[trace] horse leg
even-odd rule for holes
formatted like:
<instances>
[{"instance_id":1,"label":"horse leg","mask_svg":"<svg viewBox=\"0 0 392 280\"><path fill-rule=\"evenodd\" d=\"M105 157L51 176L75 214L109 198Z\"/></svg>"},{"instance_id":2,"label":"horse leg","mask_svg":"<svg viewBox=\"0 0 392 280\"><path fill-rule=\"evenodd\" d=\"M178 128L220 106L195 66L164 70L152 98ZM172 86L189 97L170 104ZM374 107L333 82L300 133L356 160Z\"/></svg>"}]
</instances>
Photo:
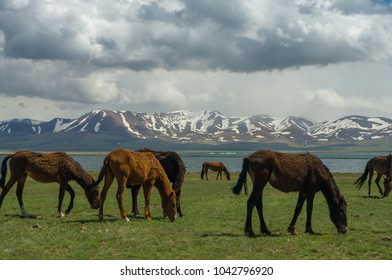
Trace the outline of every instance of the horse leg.
<instances>
[{"instance_id":1,"label":"horse leg","mask_svg":"<svg viewBox=\"0 0 392 280\"><path fill-rule=\"evenodd\" d=\"M27 174L23 174L19 179L17 185L16 195L18 200L19 205L22 213L22 216L28 218L32 216L26 212L23 201L23 191L25 183L27 178Z\"/></svg>"},{"instance_id":2,"label":"horse leg","mask_svg":"<svg viewBox=\"0 0 392 280\"><path fill-rule=\"evenodd\" d=\"M312 230L311 221L312 213L313 209L313 205L315 193L310 193L312 194L308 194L307 199L307 211L306 228L305 233L314 234L316 233Z\"/></svg>"},{"instance_id":3,"label":"horse leg","mask_svg":"<svg viewBox=\"0 0 392 280\"><path fill-rule=\"evenodd\" d=\"M208 167L206 167L205 170L205 177L207 181L208 179L208 175L207 177L208 171Z\"/></svg>"},{"instance_id":4,"label":"horse leg","mask_svg":"<svg viewBox=\"0 0 392 280\"><path fill-rule=\"evenodd\" d=\"M180 200L181 190L176 193L177 199L176 203L177 205L177 212L181 218L182 216L183 218L183 214L181 209Z\"/></svg>"},{"instance_id":5,"label":"horse leg","mask_svg":"<svg viewBox=\"0 0 392 280\"><path fill-rule=\"evenodd\" d=\"M65 191L68 183L60 183L59 191L58 202L58 211L56 215L56 217L60 218L65 216L65 215L62 211L62 203L65 195Z\"/></svg>"},{"instance_id":6,"label":"horse leg","mask_svg":"<svg viewBox=\"0 0 392 280\"><path fill-rule=\"evenodd\" d=\"M369 169L369 173L368 186L368 196L372 195L371 194L371 181L373 177L373 173L374 173L373 169Z\"/></svg>"},{"instance_id":7,"label":"horse leg","mask_svg":"<svg viewBox=\"0 0 392 280\"><path fill-rule=\"evenodd\" d=\"M263 208L262 201L262 197L263 189L266 183L262 184L258 184L257 182L254 182L252 192L248 199L247 204L247 217L246 219L244 231L249 234L249 237L254 237L255 235L252 228L252 214L254 206L257 206L260 221L260 225L262 233L264 233L268 235L268 233L271 234L267 228L263 217L262 208Z\"/></svg>"},{"instance_id":8,"label":"horse leg","mask_svg":"<svg viewBox=\"0 0 392 280\"><path fill-rule=\"evenodd\" d=\"M378 174L377 172L377 177L375 181L376 184L379 190L379 192L383 197L383 192L379 184L380 181L382 177L382 174Z\"/></svg>"},{"instance_id":9,"label":"horse leg","mask_svg":"<svg viewBox=\"0 0 392 280\"><path fill-rule=\"evenodd\" d=\"M106 172L105 175L105 179L104 186L100 194L100 201L99 216L99 220L100 222L103 221L103 217L104 203L106 199L108 190L112 183L114 179L113 174L112 176L111 172Z\"/></svg>"},{"instance_id":10,"label":"horse leg","mask_svg":"<svg viewBox=\"0 0 392 280\"><path fill-rule=\"evenodd\" d=\"M263 193L262 190L260 196L258 200L256 200L256 208L258 212L260 224L260 229L263 234L270 236L271 234L271 233L267 227L263 216L263 203L262 201L263 197Z\"/></svg>"},{"instance_id":11,"label":"horse leg","mask_svg":"<svg viewBox=\"0 0 392 280\"><path fill-rule=\"evenodd\" d=\"M131 187L132 199L132 213L136 216L140 215L138 208L137 198L139 191L141 187L141 185L134 185Z\"/></svg>"},{"instance_id":12,"label":"horse leg","mask_svg":"<svg viewBox=\"0 0 392 280\"><path fill-rule=\"evenodd\" d=\"M125 177L121 177L123 178L118 179L118 187L116 197L118 204L119 209L122 219L126 221L129 221L125 211L123 202L125 187L126 189L126 183L127 179Z\"/></svg>"},{"instance_id":13,"label":"horse leg","mask_svg":"<svg viewBox=\"0 0 392 280\"><path fill-rule=\"evenodd\" d=\"M292 220L287 230L293 235L295 235L295 225L298 217L301 211L306 198L306 196L303 192L299 192L298 200L296 206Z\"/></svg>"},{"instance_id":14,"label":"horse leg","mask_svg":"<svg viewBox=\"0 0 392 280\"><path fill-rule=\"evenodd\" d=\"M149 184L144 184L143 187L145 202L145 214L144 214L146 219L149 220L151 219L150 208L150 195L153 184L151 184L147 183Z\"/></svg>"},{"instance_id":15,"label":"horse leg","mask_svg":"<svg viewBox=\"0 0 392 280\"><path fill-rule=\"evenodd\" d=\"M68 215L71 211L73 209L75 194L75 192L69 184L67 182L66 190L70 195L70 202L67 209L66 208L65 215Z\"/></svg>"},{"instance_id":16,"label":"horse leg","mask_svg":"<svg viewBox=\"0 0 392 280\"><path fill-rule=\"evenodd\" d=\"M216 180L220 179L219 178L220 171L218 171L217 174Z\"/></svg>"},{"instance_id":17,"label":"horse leg","mask_svg":"<svg viewBox=\"0 0 392 280\"><path fill-rule=\"evenodd\" d=\"M5 197L13 186L17 181L17 176L13 176L11 173L11 176L9 180L2 190L0 197L0 208L1 208L3 201ZM27 214L25 210L23 214L23 215ZM22 213L23 211L21 207ZM24 210L24 207L23 208Z\"/></svg>"}]
</instances>

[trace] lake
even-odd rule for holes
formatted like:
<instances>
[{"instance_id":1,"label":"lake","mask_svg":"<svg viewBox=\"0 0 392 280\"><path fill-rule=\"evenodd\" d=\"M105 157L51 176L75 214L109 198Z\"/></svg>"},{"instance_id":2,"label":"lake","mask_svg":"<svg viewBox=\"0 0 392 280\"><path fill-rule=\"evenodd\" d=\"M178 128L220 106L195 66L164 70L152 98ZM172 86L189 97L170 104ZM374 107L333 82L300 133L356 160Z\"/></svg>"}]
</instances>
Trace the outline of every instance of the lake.
<instances>
[{"instance_id":1,"label":"lake","mask_svg":"<svg viewBox=\"0 0 392 280\"><path fill-rule=\"evenodd\" d=\"M242 158L250 154L250 152L239 152L235 151L223 152L194 151L194 152L185 151L183 152L178 152L185 164L188 172L200 172L203 161L218 161L223 162L230 172L240 172L242 165ZM349 173L362 173L368 160L378 154L341 154L323 153L317 154L316 154L332 172ZM97 155L87 154L70 154L77 161L88 171L99 171L102 165L103 160L105 156L104 154ZM2 161L5 156L4 154L0 154L0 161Z\"/></svg>"}]
</instances>

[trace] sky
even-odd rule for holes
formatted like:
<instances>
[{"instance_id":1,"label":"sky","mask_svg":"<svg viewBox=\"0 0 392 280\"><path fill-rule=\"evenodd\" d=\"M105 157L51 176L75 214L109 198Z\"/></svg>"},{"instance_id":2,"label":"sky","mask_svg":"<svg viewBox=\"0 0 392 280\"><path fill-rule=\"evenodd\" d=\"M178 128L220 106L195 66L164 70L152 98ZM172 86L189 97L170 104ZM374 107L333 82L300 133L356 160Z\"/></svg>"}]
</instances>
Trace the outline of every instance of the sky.
<instances>
[{"instance_id":1,"label":"sky","mask_svg":"<svg viewBox=\"0 0 392 280\"><path fill-rule=\"evenodd\" d=\"M392 117L392 6L391 1L371 0L185 0L137 0L1 0L0 5L0 121L15 118L32 118L38 120L50 120L55 117L74 118L96 109L156 112L216 110L226 115L245 116L264 114L275 116L301 116L317 121L335 119L349 115L363 115L371 117Z\"/></svg>"}]
</instances>

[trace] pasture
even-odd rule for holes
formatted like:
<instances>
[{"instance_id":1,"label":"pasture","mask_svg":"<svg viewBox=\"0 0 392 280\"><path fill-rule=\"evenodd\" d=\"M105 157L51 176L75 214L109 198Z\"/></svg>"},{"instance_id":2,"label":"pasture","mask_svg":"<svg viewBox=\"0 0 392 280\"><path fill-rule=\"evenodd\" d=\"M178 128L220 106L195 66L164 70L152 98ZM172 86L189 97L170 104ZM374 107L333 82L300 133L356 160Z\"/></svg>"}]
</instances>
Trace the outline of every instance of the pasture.
<instances>
[{"instance_id":1,"label":"pasture","mask_svg":"<svg viewBox=\"0 0 392 280\"><path fill-rule=\"evenodd\" d=\"M274 236L260 236L258 216L254 209L253 222L256 238L248 238L243 232L245 220L247 196L243 194L236 196L230 190L237 180L239 173L233 173L230 180L216 181L213 175L209 181L201 181L199 173L188 173L185 178L181 199L184 216L173 223L163 217L159 193L155 188L151 196L151 210L152 220L148 221L142 217L131 217L131 191L127 189L124 203L130 219L128 223L121 219L115 196L117 187L114 183L109 190L105 205L104 222L98 222L98 210L91 209L81 187L71 181L76 194L74 210L65 218L56 218L58 191L58 184L42 184L28 178L24 192L24 200L27 211L32 214L37 215L36 219L19 218L20 211L15 194L16 186L8 194L0 211L0 258L4 260L80 260L85 259L98 260L102 259L109 260L128 259L151 260L255 260L260 259L283 260L361 260L392 259L392 197L380 198L374 184L372 189L374 197L367 197L367 186L358 191L352 184L361 174L334 174L337 183L348 204L348 231L345 235L339 234L329 218L329 213L324 197L320 192L316 194L313 213L313 230L321 235L309 235L304 233L306 212L304 208L297 222L297 235L292 236L286 230L292 217L297 198L297 193L282 193L267 185L264 194L264 215L268 226ZM141 211L144 204L143 195L139 193L139 206ZM64 204L68 203L70 195L66 194ZM91 173L95 179L98 173Z\"/></svg>"}]
</instances>

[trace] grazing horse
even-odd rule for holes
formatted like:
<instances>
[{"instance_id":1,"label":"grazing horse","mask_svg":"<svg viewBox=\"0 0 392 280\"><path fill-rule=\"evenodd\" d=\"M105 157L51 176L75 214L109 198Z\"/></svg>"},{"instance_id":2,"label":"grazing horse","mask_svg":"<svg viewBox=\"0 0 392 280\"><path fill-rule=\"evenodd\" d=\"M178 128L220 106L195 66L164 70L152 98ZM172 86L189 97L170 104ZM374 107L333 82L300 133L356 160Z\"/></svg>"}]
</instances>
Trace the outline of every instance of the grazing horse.
<instances>
[{"instance_id":1,"label":"grazing horse","mask_svg":"<svg viewBox=\"0 0 392 280\"><path fill-rule=\"evenodd\" d=\"M4 158L2 164L0 184L2 191L0 197L0 208L6 195L17 181L17 189L16 193L20 208L23 216L30 217L25 209L22 197L25 183L28 176L41 183L46 183L57 182L60 186L59 193L58 210L57 217L63 217L62 207L65 191L69 193L71 197L70 202L65 214L69 214L73 207L75 193L69 184L69 181L74 180L84 189L86 197L93 209L99 209L99 187L94 185L94 179L82 168L80 164L73 160L70 156L63 152L43 153L37 153L29 151L19 151ZM7 169L7 162L10 158L9 164L11 177L5 186L5 182Z\"/></svg>"},{"instance_id":2,"label":"grazing horse","mask_svg":"<svg viewBox=\"0 0 392 280\"><path fill-rule=\"evenodd\" d=\"M149 220L151 216L149 208L151 190L154 185L157 188L160 194L162 202L162 207L165 213L173 223L176 217L176 195L165 172L157 159L152 153L146 152L137 152L120 148L112 151L105 157L102 168L96 183L99 184L105 176L104 186L101 192L101 201L99 213L99 221L103 221L103 209L108 190L114 180L117 180L118 187L116 196L121 216L124 220L129 221L123 205L123 198L125 189L127 185L143 185L145 201L145 218Z\"/></svg>"},{"instance_id":3,"label":"grazing horse","mask_svg":"<svg viewBox=\"0 0 392 280\"><path fill-rule=\"evenodd\" d=\"M255 235L252 229L252 212L255 205L259 215L261 232L267 235L271 235L264 220L263 213L263 192L264 188L268 182L275 188L284 192L299 192L298 202L297 202L293 217L288 229L291 234L295 234L295 224L306 199L307 205L306 233L314 234L311 224L311 218L314 198L316 193L321 190L328 204L331 220L335 225L339 233L346 233L347 229L346 201L340 192L329 169L316 156L309 154L287 154L264 150L260 150L244 158L242 167L237 184L233 188L233 193L238 195L246 181L247 174L248 172L253 183L253 190L247 202L247 216L245 226L245 233L252 237Z\"/></svg>"},{"instance_id":4,"label":"grazing horse","mask_svg":"<svg viewBox=\"0 0 392 280\"><path fill-rule=\"evenodd\" d=\"M222 162L204 162L202 166L201 174L201 178L203 181L205 175L207 181L208 179L207 174L209 169L213 171L218 172L217 175L216 179L217 181L220 175L220 179L222 180L222 172L224 172L226 176L227 180L230 180L230 173Z\"/></svg>"},{"instance_id":5,"label":"grazing horse","mask_svg":"<svg viewBox=\"0 0 392 280\"><path fill-rule=\"evenodd\" d=\"M382 196L387 197L391 190L390 184L386 182L391 181L391 176L392 156L391 154L387 156L376 156L370 159L367 163L365 169L363 173L354 183L359 190L366 180L369 174L368 185L368 195L371 196L371 181L373 177L375 171L377 175L375 182L379 190L379 192ZM386 181L384 184L385 189L383 193L379 183L383 175L387 175Z\"/></svg>"},{"instance_id":6,"label":"grazing horse","mask_svg":"<svg viewBox=\"0 0 392 280\"><path fill-rule=\"evenodd\" d=\"M181 218L183 215L180 202L181 191L184 180L186 169L185 165L181 158L176 152L168 151L155 151L148 149L142 149L137 152L152 152L159 161L167 175L171 183L172 181L172 187L176 194L177 200L176 204L177 212ZM135 216L139 214L137 198L141 185L127 185L127 188L131 188L132 196L132 211Z\"/></svg>"}]
</instances>

